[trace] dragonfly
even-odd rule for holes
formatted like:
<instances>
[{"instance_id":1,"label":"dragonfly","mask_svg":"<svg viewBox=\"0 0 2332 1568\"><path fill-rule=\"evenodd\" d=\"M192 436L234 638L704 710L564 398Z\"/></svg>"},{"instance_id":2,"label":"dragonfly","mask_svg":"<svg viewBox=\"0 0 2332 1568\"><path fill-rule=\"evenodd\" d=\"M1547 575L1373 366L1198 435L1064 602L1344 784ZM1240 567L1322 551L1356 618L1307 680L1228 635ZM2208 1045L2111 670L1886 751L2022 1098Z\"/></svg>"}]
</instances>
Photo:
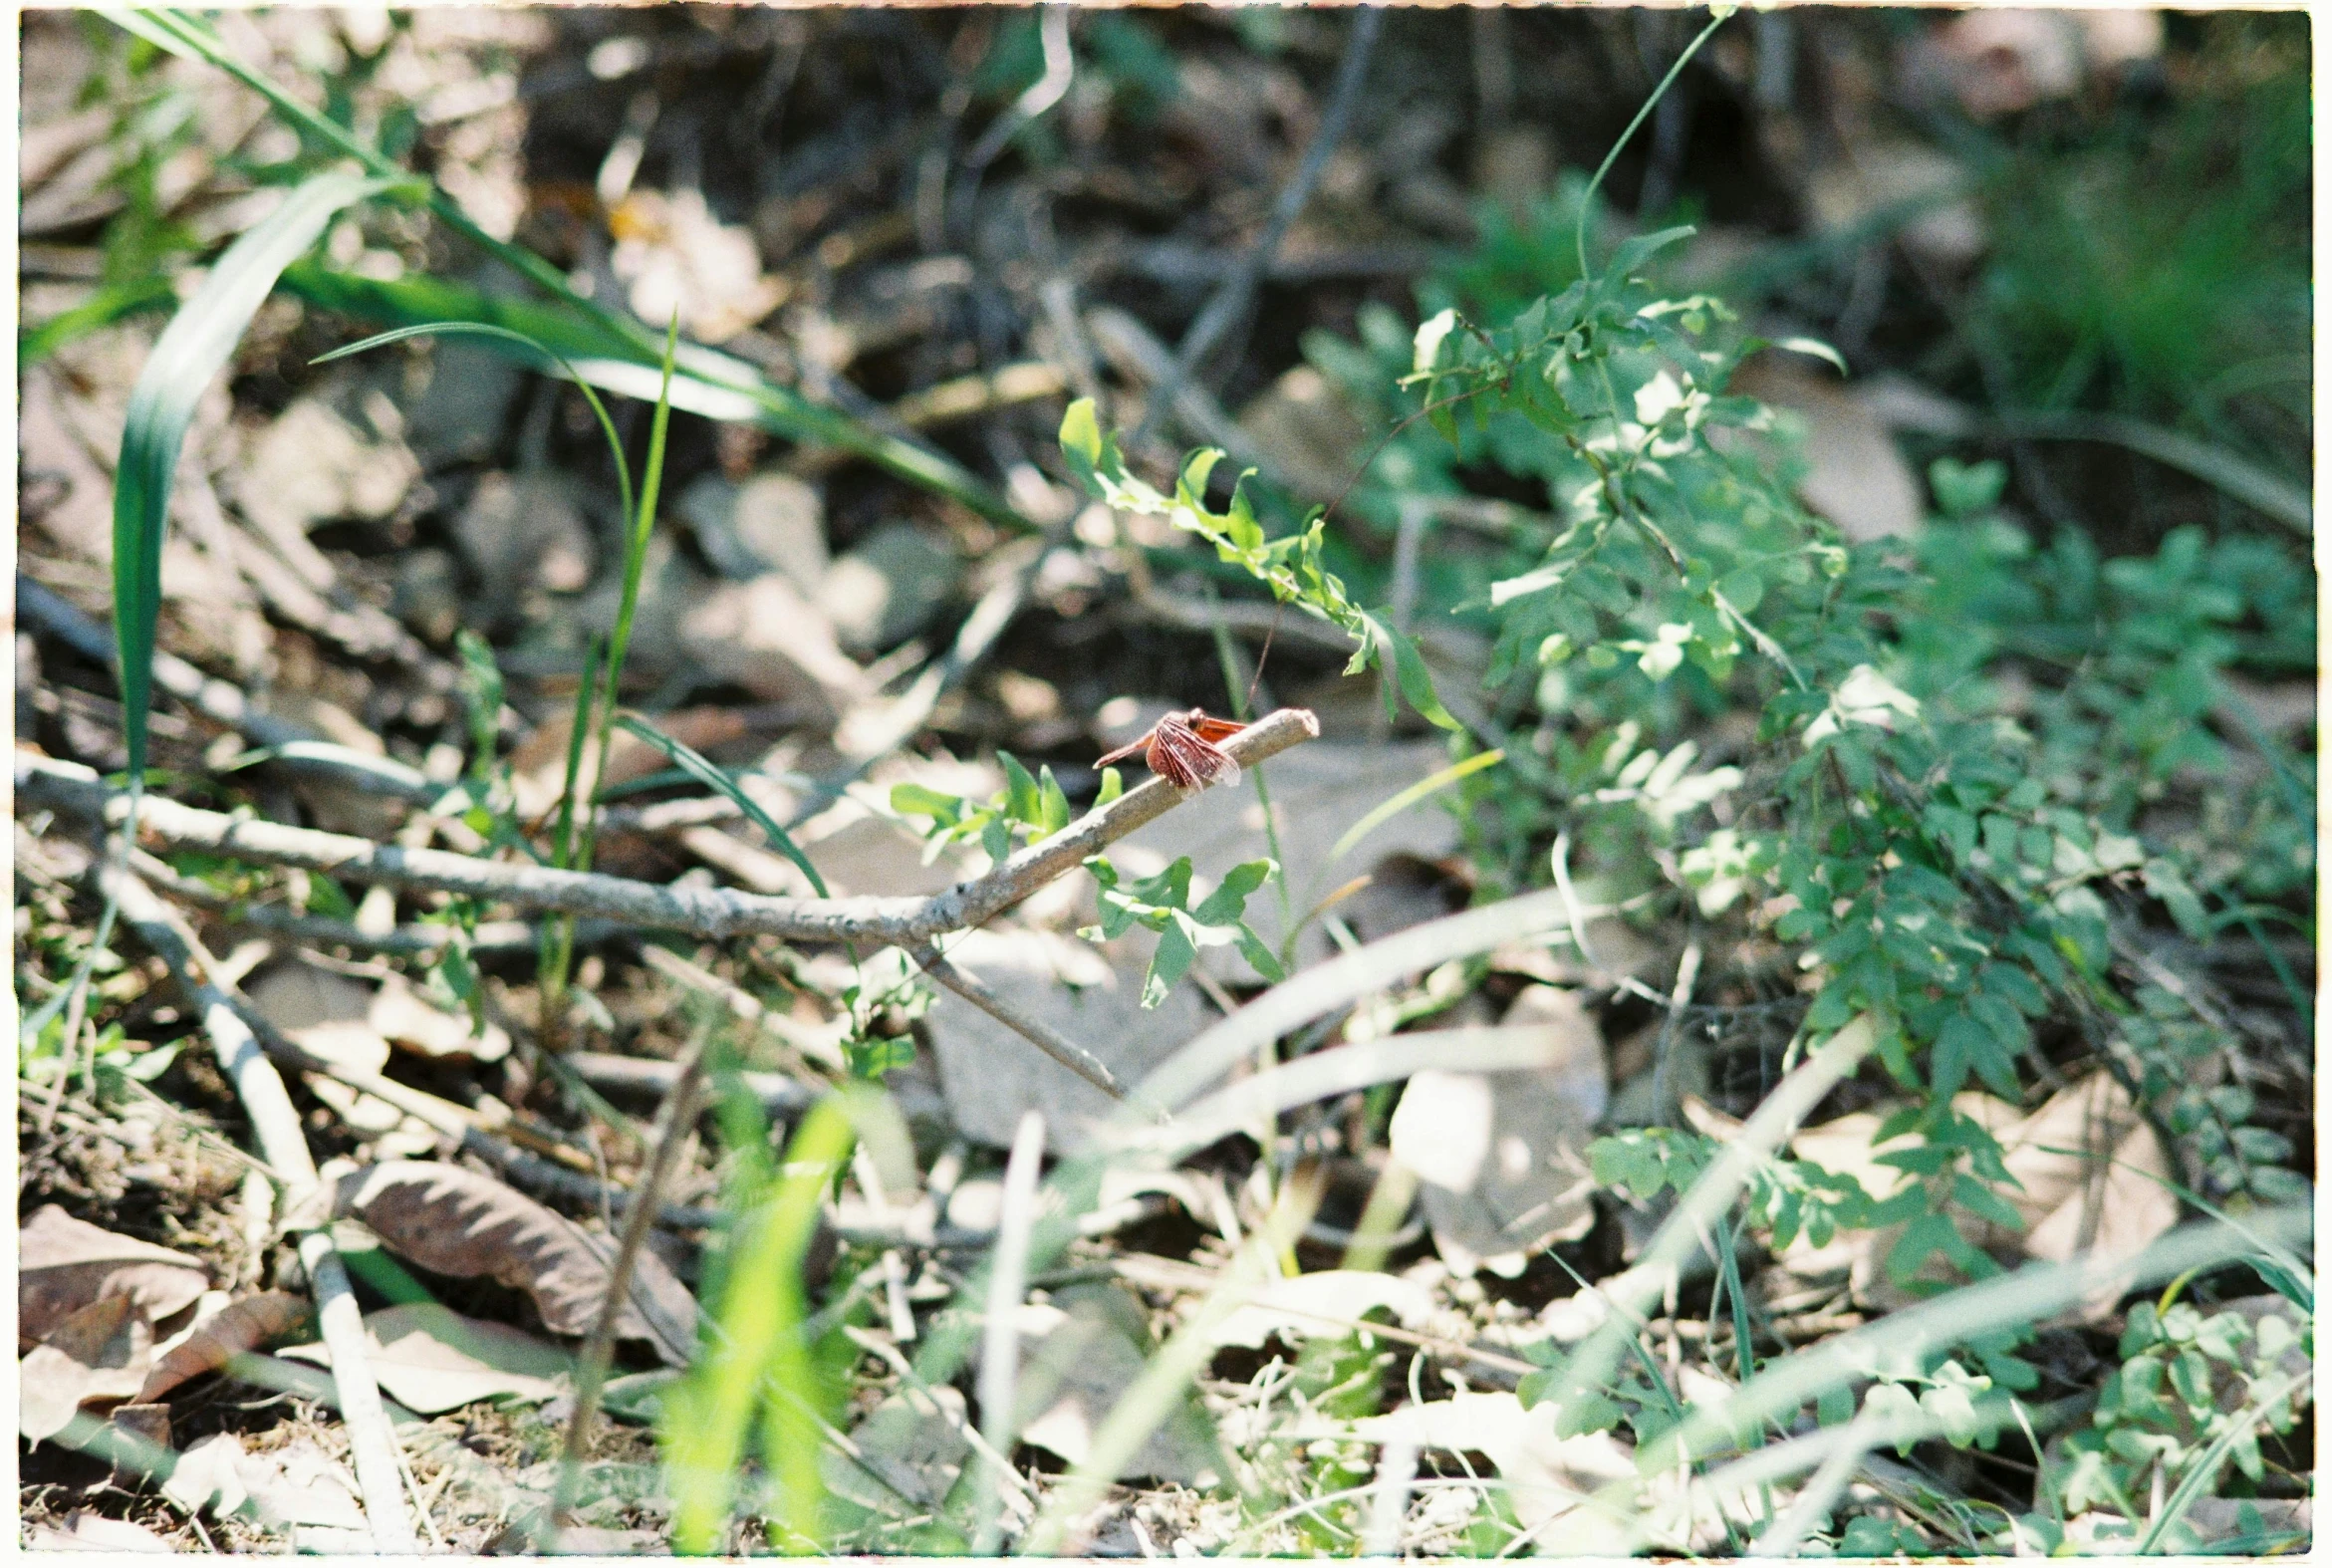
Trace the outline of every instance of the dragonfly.
<instances>
[{"instance_id":1,"label":"dragonfly","mask_svg":"<svg viewBox=\"0 0 2332 1568\"><path fill-rule=\"evenodd\" d=\"M1151 771L1182 790L1201 790L1214 784L1235 782L1241 773L1237 762L1216 744L1243 731L1248 725L1210 716L1201 708L1165 714L1145 735L1097 760L1095 767L1103 767L1140 752Z\"/></svg>"}]
</instances>

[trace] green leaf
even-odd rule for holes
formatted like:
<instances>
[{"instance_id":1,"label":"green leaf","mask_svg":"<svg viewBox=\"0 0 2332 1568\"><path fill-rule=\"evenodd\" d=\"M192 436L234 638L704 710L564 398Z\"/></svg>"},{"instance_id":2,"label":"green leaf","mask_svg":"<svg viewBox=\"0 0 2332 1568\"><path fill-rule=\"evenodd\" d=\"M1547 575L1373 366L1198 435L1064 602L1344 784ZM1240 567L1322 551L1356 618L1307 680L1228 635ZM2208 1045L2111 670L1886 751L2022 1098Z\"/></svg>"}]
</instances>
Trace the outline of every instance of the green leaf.
<instances>
[{"instance_id":1,"label":"green leaf","mask_svg":"<svg viewBox=\"0 0 2332 1568\"><path fill-rule=\"evenodd\" d=\"M784 829L725 772L683 743L664 734L638 716L625 713L616 719L617 726L654 746L689 775L735 804L764 834L771 846L802 871L821 900L833 897L816 869Z\"/></svg>"},{"instance_id":2,"label":"green leaf","mask_svg":"<svg viewBox=\"0 0 2332 1568\"><path fill-rule=\"evenodd\" d=\"M1401 693L1415 710L1439 728L1455 732L1463 731L1462 723L1450 715L1437 696L1431 674L1414 641L1377 616L1365 616L1366 624L1379 652L1380 662L1391 666ZM1386 699L1389 713L1394 709L1390 689Z\"/></svg>"},{"instance_id":3,"label":"green leaf","mask_svg":"<svg viewBox=\"0 0 2332 1568\"><path fill-rule=\"evenodd\" d=\"M1694 235L1698 231L1690 225L1684 225L1633 237L1621 243L1614 253L1608 271L1610 275L1623 278L1633 274L1658 253Z\"/></svg>"},{"instance_id":4,"label":"green leaf","mask_svg":"<svg viewBox=\"0 0 2332 1568\"><path fill-rule=\"evenodd\" d=\"M1049 765L1044 765L1041 770L1039 784L1040 806L1040 828L1043 835L1049 836L1067 827L1071 819L1071 808Z\"/></svg>"},{"instance_id":5,"label":"green leaf","mask_svg":"<svg viewBox=\"0 0 2332 1568\"><path fill-rule=\"evenodd\" d=\"M1032 826L1041 826L1044 816L1042 792L1037 781L1018 760L1009 753L998 751L998 760L1007 778L1006 811L1013 820Z\"/></svg>"},{"instance_id":6,"label":"green leaf","mask_svg":"<svg viewBox=\"0 0 2332 1568\"><path fill-rule=\"evenodd\" d=\"M1071 402L1065 412L1059 434L1060 445L1081 479L1090 483L1102 460L1103 449L1095 402L1091 397L1081 397Z\"/></svg>"},{"instance_id":7,"label":"green leaf","mask_svg":"<svg viewBox=\"0 0 2332 1568\"><path fill-rule=\"evenodd\" d=\"M1197 949L1187 928L1188 915L1177 915L1169 919L1163 929L1144 983L1140 1006L1150 1009L1160 1006L1196 957Z\"/></svg>"},{"instance_id":8,"label":"green leaf","mask_svg":"<svg viewBox=\"0 0 2332 1568\"><path fill-rule=\"evenodd\" d=\"M288 265L315 242L341 210L390 188L394 181L336 172L314 176L294 189L274 212L227 248L196 293L180 308L150 353L129 399L116 472L114 520L114 585L115 623L130 789L141 791L147 757L152 658L160 600L160 570L174 470L196 405Z\"/></svg>"}]
</instances>

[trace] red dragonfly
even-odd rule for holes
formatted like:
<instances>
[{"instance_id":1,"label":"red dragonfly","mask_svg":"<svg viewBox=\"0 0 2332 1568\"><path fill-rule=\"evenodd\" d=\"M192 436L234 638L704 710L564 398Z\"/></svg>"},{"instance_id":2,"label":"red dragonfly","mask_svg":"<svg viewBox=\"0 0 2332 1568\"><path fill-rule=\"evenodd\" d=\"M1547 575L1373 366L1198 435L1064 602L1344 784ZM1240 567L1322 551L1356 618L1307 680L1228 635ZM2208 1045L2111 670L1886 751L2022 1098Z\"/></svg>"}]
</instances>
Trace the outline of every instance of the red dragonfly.
<instances>
[{"instance_id":1,"label":"red dragonfly","mask_svg":"<svg viewBox=\"0 0 2332 1568\"><path fill-rule=\"evenodd\" d=\"M1199 790L1214 784L1235 782L1241 772L1236 762L1215 743L1242 732L1248 725L1208 716L1202 708L1165 714L1144 736L1096 761L1097 769L1140 752L1151 771L1182 790Z\"/></svg>"}]
</instances>

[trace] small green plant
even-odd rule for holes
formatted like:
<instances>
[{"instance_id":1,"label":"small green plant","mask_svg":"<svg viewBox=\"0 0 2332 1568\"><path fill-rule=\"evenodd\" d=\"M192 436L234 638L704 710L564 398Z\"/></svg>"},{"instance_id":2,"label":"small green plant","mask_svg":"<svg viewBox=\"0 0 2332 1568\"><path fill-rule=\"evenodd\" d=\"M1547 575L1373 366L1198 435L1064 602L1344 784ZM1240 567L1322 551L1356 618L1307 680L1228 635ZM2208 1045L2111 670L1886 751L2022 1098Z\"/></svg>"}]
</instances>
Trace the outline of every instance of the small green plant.
<instances>
[{"instance_id":1,"label":"small green plant","mask_svg":"<svg viewBox=\"0 0 2332 1568\"><path fill-rule=\"evenodd\" d=\"M1280 959L1245 921L1245 904L1280 872L1270 859L1247 862L1233 868L1193 907L1193 862L1185 855L1150 878L1128 879L1106 855L1094 855L1083 864L1098 886L1102 919L1079 933L1092 941L1115 940L1137 924L1160 934L1140 995L1143 1007L1156 1007L1187 970L1201 948L1235 943L1257 972L1273 982L1285 976ZM926 859L951 843L977 842L993 862L1000 865L1018 844L1042 840L1070 824L1071 807L1048 765L1032 776L1015 757L998 753L1007 788L980 802L912 783L895 784L889 799L894 813L925 819ZM1112 767L1105 771L1095 807L1107 806L1123 792L1122 776Z\"/></svg>"},{"instance_id":2,"label":"small green plant","mask_svg":"<svg viewBox=\"0 0 2332 1568\"><path fill-rule=\"evenodd\" d=\"M2289 1434L2311 1395L2312 1323L2277 1297L2255 1298L2265 1311L2206 1310L2188 1302L2172 1302L2173 1291L2160 1303L2140 1303L2128 1314L2119 1349L2122 1365L2108 1379L2090 1425L2067 1436L2065 1467L2049 1480L2068 1515L2103 1506L2129 1520L2153 1520L2146 1543L2174 1550L2201 1550L2204 1541L2168 1511L2167 1500L2216 1483L2216 1471L2230 1460L2243 1480L2254 1486L2267 1476L2258 1433Z\"/></svg>"}]
</instances>

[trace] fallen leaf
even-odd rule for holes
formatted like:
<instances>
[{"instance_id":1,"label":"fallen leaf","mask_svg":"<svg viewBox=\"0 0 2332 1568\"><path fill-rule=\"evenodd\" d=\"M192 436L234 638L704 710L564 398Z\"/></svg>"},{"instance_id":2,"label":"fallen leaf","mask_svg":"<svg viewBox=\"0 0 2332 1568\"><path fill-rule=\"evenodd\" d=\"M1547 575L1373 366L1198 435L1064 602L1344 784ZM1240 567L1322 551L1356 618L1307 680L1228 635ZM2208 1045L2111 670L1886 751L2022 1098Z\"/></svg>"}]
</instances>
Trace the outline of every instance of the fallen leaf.
<instances>
[{"instance_id":1,"label":"fallen leaf","mask_svg":"<svg viewBox=\"0 0 2332 1568\"><path fill-rule=\"evenodd\" d=\"M771 572L746 583L720 585L704 595L680 617L679 647L712 680L736 683L764 701L802 703L830 722L869 694L865 671L839 649L829 618L782 574Z\"/></svg>"},{"instance_id":2,"label":"fallen leaf","mask_svg":"<svg viewBox=\"0 0 2332 1568\"><path fill-rule=\"evenodd\" d=\"M758 246L749 227L721 224L697 189L684 187L671 193L643 189L624 195L609 216L610 231L617 239L608 262L640 320L661 323L677 312L682 329L699 342L717 345L754 324L785 301L790 287L783 278L762 273Z\"/></svg>"},{"instance_id":3,"label":"fallen leaf","mask_svg":"<svg viewBox=\"0 0 2332 1568\"><path fill-rule=\"evenodd\" d=\"M433 1059L456 1058L483 1063L495 1062L508 1054L511 1043L508 1033L499 1026L488 1021L480 1032L469 1018L455 1015L426 1001L400 974L386 977L367 1010L367 1023L392 1044Z\"/></svg>"},{"instance_id":4,"label":"fallen leaf","mask_svg":"<svg viewBox=\"0 0 2332 1568\"><path fill-rule=\"evenodd\" d=\"M1395 1274L1357 1270L1327 1270L1274 1280L1220 1323L1211 1336L1213 1343L1261 1349L1266 1338L1275 1334L1288 1343L1317 1336L1339 1336L1371 1310L1388 1310L1403 1327L1416 1326L1433 1312L1432 1294L1419 1282Z\"/></svg>"},{"instance_id":5,"label":"fallen leaf","mask_svg":"<svg viewBox=\"0 0 2332 1568\"><path fill-rule=\"evenodd\" d=\"M38 1524L32 1526L25 1546L34 1551L60 1550L173 1553L176 1549L166 1539L144 1526L128 1520L112 1519L79 1508L67 1515L63 1528Z\"/></svg>"},{"instance_id":6,"label":"fallen leaf","mask_svg":"<svg viewBox=\"0 0 2332 1568\"><path fill-rule=\"evenodd\" d=\"M1817 227L1831 235L1858 234L1871 221L1889 213L1902 212L1899 240L1909 252L1943 267L1959 269L1981 257L1988 242L1981 215L1968 193L1966 169L1946 154L1914 141L1863 139L1850 152L1813 168L1804 193Z\"/></svg>"},{"instance_id":7,"label":"fallen leaf","mask_svg":"<svg viewBox=\"0 0 2332 1568\"><path fill-rule=\"evenodd\" d=\"M1827 368L1805 369L1788 356L1770 352L1747 361L1733 377L1730 390L1801 416L1806 432L1802 452L1807 468L1796 489L1804 504L1836 525L1847 539L1857 543L1916 534L1924 517L1923 489L1886 426L1863 401L1847 390Z\"/></svg>"},{"instance_id":8,"label":"fallen leaf","mask_svg":"<svg viewBox=\"0 0 2332 1568\"><path fill-rule=\"evenodd\" d=\"M607 1293L615 1245L493 1178L441 1162L389 1162L362 1168L340 1178L334 1189L334 1217L360 1219L391 1250L423 1268L454 1277L485 1276L529 1293L550 1332L579 1338L593 1332ZM642 1250L616 1329L619 1338L647 1341L670 1364L685 1365L695 1345L697 1305L685 1287L651 1250Z\"/></svg>"},{"instance_id":9,"label":"fallen leaf","mask_svg":"<svg viewBox=\"0 0 2332 1568\"><path fill-rule=\"evenodd\" d=\"M907 1385L878 1404L849 1434L860 1454L890 1487L923 1507L934 1507L947 1497L960 1475L971 1445L965 1434L966 1402L959 1390L942 1385L926 1391ZM829 1447L821 1460L829 1493L871 1513L896 1513L898 1499L838 1450Z\"/></svg>"},{"instance_id":10,"label":"fallen leaf","mask_svg":"<svg viewBox=\"0 0 2332 1568\"><path fill-rule=\"evenodd\" d=\"M125 1402L133 1398L145 1382L153 1343L150 1323L129 1295L104 1295L58 1326L20 1362L20 1433L36 1442L62 1431L84 1405Z\"/></svg>"},{"instance_id":11,"label":"fallen leaf","mask_svg":"<svg viewBox=\"0 0 2332 1568\"><path fill-rule=\"evenodd\" d=\"M234 1465L263 1522L274 1526L309 1525L363 1531L367 1526L356 1483L348 1470L311 1439L299 1437L279 1450L234 1456Z\"/></svg>"},{"instance_id":12,"label":"fallen leaf","mask_svg":"<svg viewBox=\"0 0 2332 1568\"><path fill-rule=\"evenodd\" d=\"M208 1510L216 1517L239 1511L248 1497L240 1462L245 1456L240 1439L232 1433L220 1433L193 1444L179 1455L169 1477L160 1484L163 1495L189 1515Z\"/></svg>"},{"instance_id":13,"label":"fallen leaf","mask_svg":"<svg viewBox=\"0 0 2332 1568\"><path fill-rule=\"evenodd\" d=\"M153 1366L135 1398L141 1402L153 1401L191 1379L224 1367L233 1356L259 1348L296 1325L307 1312L308 1304L304 1297L283 1291L267 1291L231 1303L155 1348Z\"/></svg>"},{"instance_id":14,"label":"fallen leaf","mask_svg":"<svg viewBox=\"0 0 2332 1568\"><path fill-rule=\"evenodd\" d=\"M2001 1191L2028 1222L2021 1237L1985 1237L1981 1243L2014 1240L2028 1257L2061 1262L2086 1249L2111 1260L2135 1255L2177 1224L2181 1207L2168 1183L2175 1176L2154 1128L2137 1114L2126 1091L2111 1074L2101 1072L2052 1096L2041 1108L2001 1136L2004 1165L2023 1189ZM2114 1291L2084 1304L2078 1314L2084 1321L2100 1321L2112 1312Z\"/></svg>"},{"instance_id":15,"label":"fallen leaf","mask_svg":"<svg viewBox=\"0 0 2332 1568\"><path fill-rule=\"evenodd\" d=\"M1566 1554L1625 1556L1636 1548L1629 1536L1630 1520L1608 1513L1593 1496L1609 1483L1636 1478L1634 1458L1611 1435L1597 1433L1561 1438L1555 1435L1558 1406L1545 1402L1526 1412L1514 1394L1463 1392L1442 1401L1409 1405L1392 1413L1354 1423L1354 1434L1385 1442L1404 1441L1419 1448L1487 1455L1503 1479L1518 1522L1527 1529L1565 1513L1561 1550Z\"/></svg>"},{"instance_id":16,"label":"fallen leaf","mask_svg":"<svg viewBox=\"0 0 2332 1568\"><path fill-rule=\"evenodd\" d=\"M1601 1032L1571 991L1532 985L1518 996L1503 1020L1507 1027L1535 1025L1548 1031L1554 1066L1492 1075L1425 1071L1411 1078L1391 1121L1390 1140L1394 1158L1420 1175L1420 1198L1439 1253L1452 1270L1468 1277L1483 1265L1508 1278L1519 1275L1529 1256L1557 1239L1575 1238L1593 1225L1592 1180L1582 1154L1610 1099Z\"/></svg>"},{"instance_id":17,"label":"fallen leaf","mask_svg":"<svg viewBox=\"0 0 2332 1568\"><path fill-rule=\"evenodd\" d=\"M196 1301L210 1282L198 1261L185 1255L104 1229L72 1216L59 1206L51 1203L35 1211L19 1230L19 1346L46 1340L64 1322L102 1297L121 1295L132 1300L147 1320L162 1321Z\"/></svg>"},{"instance_id":18,"label":"fallen leaf","mask_svg":"<svg viewBox=\"0 0 2332 1568\"><path fill-rule=\"evenodd\" d=\"M1154 1350L1141 1304L1114 1283L1071 1286L1052 1293L1053 1325L1027 1349L1021 1373L1018 1404L1020 1439L1074 1464L1090 1455L1095 1435L1147 1365ZM1185 1400L1174 1408L1121 1470L1124 1477L1146 1477L1199 1487L1214 1485L1222 1465L1210 1424L1195 1402Z\"/></svg>"},{"instance_id":19,"label":"fallen leaf","mask_svg":"<svg viewBox=\"0 0 2332 1568\"><path fill-rule=\"evenodd\" d=\"M1271 455L1280 474L1301 498L1315 502L1331 501L1351 483L1368 438L1367 429L1338 389L1310 365L1300 365L1288 371L1238 412L1238 424L1259 448Z\"/></svg>"},{"instance_id":20,"label":"fallen leaf","mask_svg":"<svg viewBox=\"0 0 2332 1568\"><path fill-rule=\"evenodd\" d=\"M487 1399L547 1400L557 1394L573 1370L572 1358L563 1349L509 1326L465 1317L435 1303L407 1303L364 1315L372 1367L382 1389L394 1400L423 1415L434 1415ZM321 1342L284 1349L283 1356L329 1367L329 1349Z\"/></svg>"}]
</instances>

